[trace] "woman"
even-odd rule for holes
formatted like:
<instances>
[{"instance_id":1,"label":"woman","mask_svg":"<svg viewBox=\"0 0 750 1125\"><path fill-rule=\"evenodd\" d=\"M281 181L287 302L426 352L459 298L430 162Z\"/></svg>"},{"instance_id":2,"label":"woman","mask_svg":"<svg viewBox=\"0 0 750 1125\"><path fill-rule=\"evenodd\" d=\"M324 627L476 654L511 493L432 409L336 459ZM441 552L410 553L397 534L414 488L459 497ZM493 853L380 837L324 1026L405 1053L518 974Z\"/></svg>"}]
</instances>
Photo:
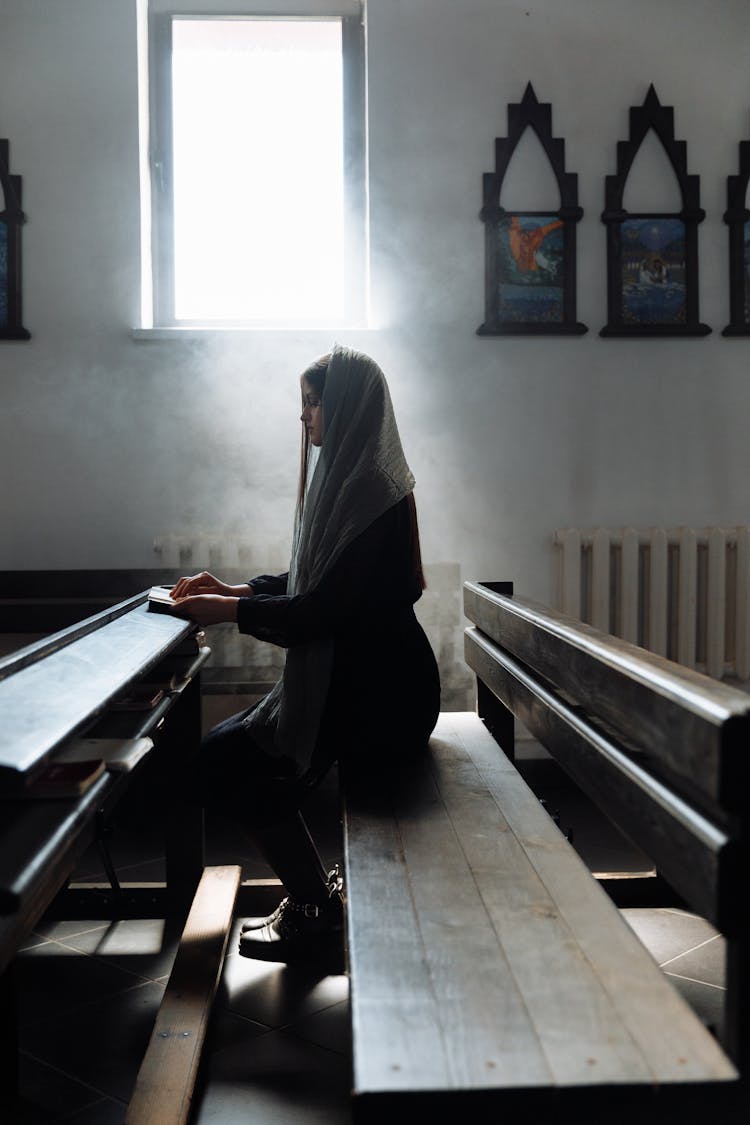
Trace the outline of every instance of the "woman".
<instances>
[{"instance_id":1,"label":"woman","mask_svg":"<svg viewBox=\"0 0 750 1125\"><path fill-rule=\"evenodd\" d=\"M340 346L310 366L301 378L303 435L300 483L289 574L257 577L244 586L228 586L207 573L180 579L171 592L180 612L203 625L236 620L239 630L288 649L283 676L271 692L252 708L221 723L203 741L190 785L203 802L239 818L289 894L272 916L244 926L239 948L242 955L289 962L329 948L341 935L341 886L334 873L327 875L298 809L335 760L351 771L388 772L400 758L425 746L439 712L439 680L434 655L412 609L424 588L411 473L404 457L387 386L380 368L365 355Z\"/></svg>"}]
</instances>

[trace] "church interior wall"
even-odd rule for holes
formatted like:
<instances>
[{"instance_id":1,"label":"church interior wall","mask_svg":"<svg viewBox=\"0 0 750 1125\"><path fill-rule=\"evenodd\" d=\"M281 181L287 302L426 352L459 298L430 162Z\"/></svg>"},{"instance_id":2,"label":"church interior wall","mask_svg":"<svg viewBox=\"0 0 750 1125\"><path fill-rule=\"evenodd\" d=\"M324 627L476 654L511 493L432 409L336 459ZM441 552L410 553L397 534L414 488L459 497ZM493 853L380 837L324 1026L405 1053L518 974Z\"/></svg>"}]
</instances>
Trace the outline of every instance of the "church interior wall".
<instances>
[{"instance_id":1,"label":"church interior wall","mask_svg":"<svg viewBox=\"0 0 750 1125\"><path fill-rule=\"evenodd\" d=\"M424 555L433 584L422 611L434 637L443 628L444 666L460 658L459 582L468 578L512 579L518 592L548 603L553 599L552 530L568 526L740 524L750 522L748 417L750 340L721 338L729 317L726 176L738 171L738 142L750 135L750 10L744 0L565 0L370 0L367 27L372 318L365 329L140 335L140 261L136 13L134 0L2 0L0 10L0 136L10 140L11 170L23 178L23 300L29 342L0 342L2 518L0 569L147 567L159 565L153 541L166 533L240 535L252 541L252 566L282 566L289 543L297 470L299 394L295 375L335 339L370 353L386 371L416 482ZM579 176L578 317L590 330L577 338L481 338L475 332L484 317L484 231L480 218L482 174L493 169L495 138L507 135L507 103L519 102L530 80L540 101L552 103L553 134L565 140L566 168ZM700 175L705 220L699 229L701 319L714 329L705 339L623 339L599 337L607 318L604 176L615 171L616 141L628 139L628 108L642 103L650 82L675 113L675 135L687 142L689 171Z\"/></svg>"}]
</instances>

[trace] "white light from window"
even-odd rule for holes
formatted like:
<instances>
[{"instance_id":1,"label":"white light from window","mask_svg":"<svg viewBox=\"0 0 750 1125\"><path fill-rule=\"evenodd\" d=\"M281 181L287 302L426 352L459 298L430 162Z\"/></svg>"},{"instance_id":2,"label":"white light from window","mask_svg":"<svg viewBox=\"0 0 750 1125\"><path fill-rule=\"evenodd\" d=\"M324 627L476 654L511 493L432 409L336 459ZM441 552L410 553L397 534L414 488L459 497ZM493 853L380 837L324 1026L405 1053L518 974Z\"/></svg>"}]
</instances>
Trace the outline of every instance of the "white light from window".
<instances>
[{"instance_id":1,"label":"white light from window","mask_svg":"<svg viewBox=\"0 0 750 1125\"><path fill-rule=\"evenodd\" d=\"M176 19L173 24L173 86L175 315L177 320L314 323L339 319L343 311L344 235L342 48L340 20L240 20Z\"/></svg>"}]
</instances>

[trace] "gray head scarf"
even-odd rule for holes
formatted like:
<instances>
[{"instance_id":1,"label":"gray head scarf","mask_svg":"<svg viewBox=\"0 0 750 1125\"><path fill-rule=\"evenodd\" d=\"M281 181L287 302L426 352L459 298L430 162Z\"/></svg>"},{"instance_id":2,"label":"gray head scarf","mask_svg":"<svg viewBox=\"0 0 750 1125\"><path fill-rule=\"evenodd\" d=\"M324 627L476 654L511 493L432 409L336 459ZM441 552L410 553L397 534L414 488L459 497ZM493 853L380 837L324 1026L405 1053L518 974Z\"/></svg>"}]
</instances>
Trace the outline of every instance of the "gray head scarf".
<instances>
[{"instance_id":1,"label":"gray head scarf","mask_svg":"<svg viewBox=\"0 0 750 1125\"><path fill-rule=\"evenodd\" d=\"M385 378L377 364L365 355L345 347L335 346L327 369L322 399L323 443L319 450L311 451L311 459L317 456L309 482L301 516L296 518L287 593L303 594L314 589L345 548L372 523L414 489L414 480L405 459ZM330 680L333 651L333 640L323 638L289 648L282 678L245 720L245 727L267 752L292 758L301 772L308 768L316 740Z\"/></svg>"}]
</instances>

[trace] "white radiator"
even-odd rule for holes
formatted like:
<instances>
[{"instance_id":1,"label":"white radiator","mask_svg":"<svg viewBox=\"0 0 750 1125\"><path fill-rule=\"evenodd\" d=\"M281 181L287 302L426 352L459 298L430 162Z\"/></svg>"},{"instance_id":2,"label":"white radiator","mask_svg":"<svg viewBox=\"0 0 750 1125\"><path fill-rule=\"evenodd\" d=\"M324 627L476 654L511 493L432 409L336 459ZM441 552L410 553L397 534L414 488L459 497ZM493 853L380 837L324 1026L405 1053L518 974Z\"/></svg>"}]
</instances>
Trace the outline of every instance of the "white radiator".
<instances>
[{"instance_id":1,"label":"white radiator","mask_svg":"<svg viewBox=\"0 0 750 1125\"><path fill-rule=\"evenodd\" d=\"M564 529L552 533L557 561L558 607L562 612L718 679L728 676L742 680L750 680L750 528L597 528L592 530Z\"/></svg>"}]
</instances>

